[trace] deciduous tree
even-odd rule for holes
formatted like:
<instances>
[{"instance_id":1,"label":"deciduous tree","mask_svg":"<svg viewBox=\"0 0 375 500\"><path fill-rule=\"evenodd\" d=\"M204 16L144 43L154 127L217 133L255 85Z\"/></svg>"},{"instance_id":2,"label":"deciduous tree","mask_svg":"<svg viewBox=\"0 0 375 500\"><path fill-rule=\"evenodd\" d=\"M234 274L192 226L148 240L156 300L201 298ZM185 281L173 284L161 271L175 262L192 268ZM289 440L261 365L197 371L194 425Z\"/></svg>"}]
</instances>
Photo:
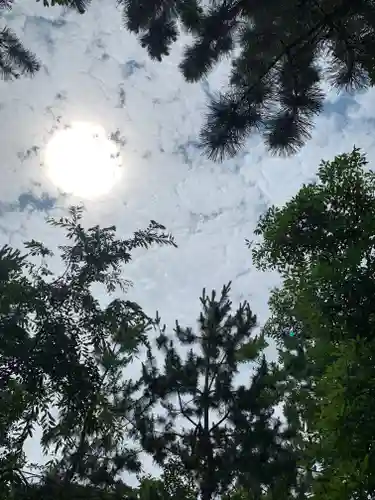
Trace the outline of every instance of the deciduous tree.
<instances>
[{"instance_id":1,"label":"deciduous tree","mask_svg":"<svg viewBox=\"0 0 375 500\"><path fill-rule=\"evenodd\" d=\"M0 251L0 431L0 484L2 498L24 484L29 476L24 470L27 463L23 452L25 440L32 435L36 424L42 425L41 445L46 452L51 451L54 457L43 472L43 491L49 488L52 498L59 487L66 495L79 484L103 490L123 488L118 475L124 470L139 472L141 468L136 449L129 442L127 431L135 405L134 394L140 387L138 382L123 378L123 371L134 359L142 345L148 341L147 334L153 322L137 303L115 297L105 308L92 294L92 284L103 284L108 295L120 290L124 293L131 283L122 277L123 265L129 263L134 250L141 247L148 248L153 245L175 245L174 240L161 225L153 222L144 230L137 231L129 239L116 239L115 226L103 228L96 226L86 229L81 225L82 207L72 207L69 217L48 220L51 224L65 230L69 243L59 246L63 266L61 275L54 275L49 267L48 260L54 253L36 240L25 243L26 254L6 246Z\"/></svg>"},{"instance_id":2,"label":"deciduous tree","mask_svg":"<svg viewBox=\"0 0 375 500\"><path fill-rule=\"evenodd\" d=\"M375 490L375 455L373 444L375 437L375 367L374 303L375 285L375 173L368 169L366 158L357 148L349 154L338 155L333 161L322 163L319 169L317 181L303 186L295 197L282 208L272 207L260 220L256 232L262 239L253 251L254 262L259 269L277 269L283 278L283 285L272 293L270 302L271 316L263 331L277 340L280 348L280 360L286 370L295 376L290 382L289 410L297 414L304 426L310 441L308 445L311 469L319 463L319 473L315 474L315 499L328 498L337 500L374 498ZM295 337L286 335L292 326Z\"/></svg>"}]
</instances>

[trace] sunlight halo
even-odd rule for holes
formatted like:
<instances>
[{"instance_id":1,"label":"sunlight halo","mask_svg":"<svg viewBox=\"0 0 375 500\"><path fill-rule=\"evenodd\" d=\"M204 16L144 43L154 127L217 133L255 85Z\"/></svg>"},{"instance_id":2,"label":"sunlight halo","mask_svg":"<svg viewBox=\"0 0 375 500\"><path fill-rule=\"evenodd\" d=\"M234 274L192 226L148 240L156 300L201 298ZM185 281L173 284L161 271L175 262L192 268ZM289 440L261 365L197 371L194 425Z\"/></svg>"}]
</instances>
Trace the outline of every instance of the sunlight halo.
<instances>
[{"instance_id":1,"label":"sunlight halo","mask_svg":"<svg viewBox=\"0 0 375 500\"><path fill-rule=\"evenodd\" d=\"M70 127L56 132L47 144L45 152L45 163L47 175L53 184L63 192L88 199L93 199L108 194L121 178L121 157L115 144L109 139L102 126L87 122L73 122Z\"/></svg>"}]
</instances>

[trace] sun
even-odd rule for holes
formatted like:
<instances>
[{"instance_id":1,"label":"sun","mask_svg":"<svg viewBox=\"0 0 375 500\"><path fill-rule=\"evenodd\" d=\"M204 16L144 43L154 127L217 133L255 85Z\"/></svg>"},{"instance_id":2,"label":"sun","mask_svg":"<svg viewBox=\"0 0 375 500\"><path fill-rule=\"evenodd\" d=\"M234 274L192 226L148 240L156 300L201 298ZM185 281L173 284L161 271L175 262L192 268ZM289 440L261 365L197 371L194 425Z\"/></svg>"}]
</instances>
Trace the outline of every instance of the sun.
<instances>
[{"instance_id":1,"label":"sun","mask_svg":"<svg viewBox=\"0 0 375 500\"><path fill-rule=\"evenodd\" d=\"M46 146L45 155L46 172L53 184L66 193L89 199L100 197L110 192L119 180L121 176L121 158L115 144L109 140L102 126L86 122L73 122L70 127L55 133Z\"/></svg>"}]
</instances>

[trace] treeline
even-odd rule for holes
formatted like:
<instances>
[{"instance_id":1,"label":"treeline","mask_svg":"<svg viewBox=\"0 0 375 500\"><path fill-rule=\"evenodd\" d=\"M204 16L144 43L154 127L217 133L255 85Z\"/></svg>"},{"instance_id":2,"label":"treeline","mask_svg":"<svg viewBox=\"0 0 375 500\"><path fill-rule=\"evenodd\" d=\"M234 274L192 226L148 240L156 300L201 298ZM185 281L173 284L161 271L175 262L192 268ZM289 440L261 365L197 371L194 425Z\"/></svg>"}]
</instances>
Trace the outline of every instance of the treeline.
<instances>
[{"instance_id":1,"label":"treeline","mask_svg":"<svg viewBox=\"0 0 375 500\"><path fill-rule=\"evenodd\" d=\"M167 330L159 317L150 317L141 306L127 299L129 282L122 277L135 248L177 244L164 227L154 222L128 239L117 239L115 227L85 229L82 224L83 207L71 207L68 217L48 222L66 231L67 243L58 248L65 271L59 277L52 274L47 263L54 253L35 239L25 244L24 253L5 245L0 252L0 500L169 500L289 500L294 499L367 500L375 497L375 300L375 175L367 168L365 156L357 149L320 164L316 182L304 186L283 208L271 207L258 222L249 258L258 269L279 271L283 285L271 292L269 320L258 331L256 316L247 302L234 306L230 299L230 285L224 285L221 291L201 294L201 311L195 329L177 323L173 331ZM52 458L44 465L30 464L25 452L25 442L39 425L42 430L40 446ZM101 283L113 299L105 308L91 292L93 283ZM141 463L146 454L160 467L161 477L151 477ZM278 344L279 360L272 363L264 355L270 338ZM125 472L138 479L138 487L130 487L124 479ZM276 406L284 408L282 419L275 412Z\"/></svg>"}]
</instances>

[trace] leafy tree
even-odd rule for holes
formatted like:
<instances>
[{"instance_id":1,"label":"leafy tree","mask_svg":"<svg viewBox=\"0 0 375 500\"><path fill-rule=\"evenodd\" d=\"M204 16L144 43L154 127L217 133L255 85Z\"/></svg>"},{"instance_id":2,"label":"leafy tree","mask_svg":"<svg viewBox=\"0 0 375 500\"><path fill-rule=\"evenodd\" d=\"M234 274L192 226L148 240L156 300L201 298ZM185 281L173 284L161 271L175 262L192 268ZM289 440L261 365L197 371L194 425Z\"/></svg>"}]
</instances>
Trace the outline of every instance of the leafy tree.
<instances>
[{"instance_id":1,"label":"leafy tree","mask_svg":"<svg viewBox=\"0 0 375 500\"><path fill-rule=\"evenodd\" d=\"M247 302L241 304L234 313L229 297L230 285L223 287L220 297L214 291L210 297L204 291L201 299L202 311L199 318L197 333L191 328L182 328L177 321L173 339L167 336L165 328L159 325L160 333L157 339L157 346L163 358L163 367L158 362L160 356L153 353L150 346L143 368L143 383L145 387L137 416L137 436L146 452L150 453L161 467L168 463L170 471L176 471L181 480L181 486L203 500L211 500L217 495L226 494L236 481L251 493L251 499L260 499L265 490L275 495L271 498L280 498L296 484L296 458L291 445L292 433L286 424L284 429L280 420L273 416L274 408L282 399L282 382L284 377L275 364L266 361L263 351L266 345L264 337L252 334L257 322ZM241 385L237 379L241 369L245 381ZM149 406L149 412L142 411L145 405Z\"/></svg>"},{"instance_id":2,"label":"leafy tree","mask_svg":"<svg viewBox=\"0 0 375 500\"><path fill-rule=\"evenodd\" d=\"M80 485L86 487L85 494L89 491L122 491L125 487L119 479L119 474L124 470L139 472L142 468L135 449L126 439L135 405L134 395L140 388L138 381L124 380L123 371L132 362L147 338L152 321L135 302L115 298L104 308L92 294L92 284L103 284L109 295L120 289L125 292L131 283L121 277L123 265L129 263L134 250L141 247L148 248L153 245L175 245L173 238L165 232L165 228L153 221L145 230L135 231L133 238L115 239L115 226L103 228L95 226L85 230L81 224L82 207L71 207L69 217L48 220L52 225L64 229L70 244L58 246L65 272L58 276L53 275L48 265L48 258L54 254L41 243L33 240L24 244L28 252L24 254L7 246L0 249L0 393L0 497L5 498L17 489L17 498L22 498L20 488L25 488L25 494L32 494L33 487L28 478L39 478L34 488L37 495L43 490L43 498L56 498L63 491L65 499L77 493ZM53 451L54 457L39 475L24 470L27 464L23 449L26 438L32 435L36 423L42 426L41 445L45 451Z\"/></svg>"},{"instance_id":3,"label":"leafy tree","mask_svg":"<svg viewBox=\"0 0 375 500\"><path fill-rule=\"evenodd\" d=\"M201 132L202 147L210 158L221 160L235 155L252 132L260 132L270 152L290 154L298 150L310 136L314 117L322 111L325 96L320 83L325 80L341 91L363 89L374 83L375 25L375 7L372 0L290 0L286 2L246 0L122 0L125 10L126 25L129 30L139 35L140 41L154 60L169 54L171 44L177 40L180 26L192 36L193 42L186 47L180 68L187 82L203 80L213 67L225 57L232 57L232 69L227 90L216 95L210 102L205 124Z\"/></svg>"},{"instance_id":4,"label":"leafy tree","mask_svg":"<svg viewBox=\"0 0 375 500\"><path fill-rule=\"evenodd\" d=\"M309 440L308 449L311 470L319 464L319 469L314 475L314 499L330 498L336 500L373 498L375 494L375 452L372 444L375 439L375 364L375 306L373 298L375 293L375 239L375 174L367 169L366 157L356 148L351 153L337 156L332 162L321 162L316 182L304 185L295 197L282 208L271 207L260 221L255 233L263 237L253 251L254 262L259 269L275 269L281 273L283 285L273 292L270 301L271 316L262 333L275 337L279 344L280 360L285 370L294 376L289 385L288 407L305 427ZM292 326L295 337L286 335Z\"/></svg>"}]
</instances>

